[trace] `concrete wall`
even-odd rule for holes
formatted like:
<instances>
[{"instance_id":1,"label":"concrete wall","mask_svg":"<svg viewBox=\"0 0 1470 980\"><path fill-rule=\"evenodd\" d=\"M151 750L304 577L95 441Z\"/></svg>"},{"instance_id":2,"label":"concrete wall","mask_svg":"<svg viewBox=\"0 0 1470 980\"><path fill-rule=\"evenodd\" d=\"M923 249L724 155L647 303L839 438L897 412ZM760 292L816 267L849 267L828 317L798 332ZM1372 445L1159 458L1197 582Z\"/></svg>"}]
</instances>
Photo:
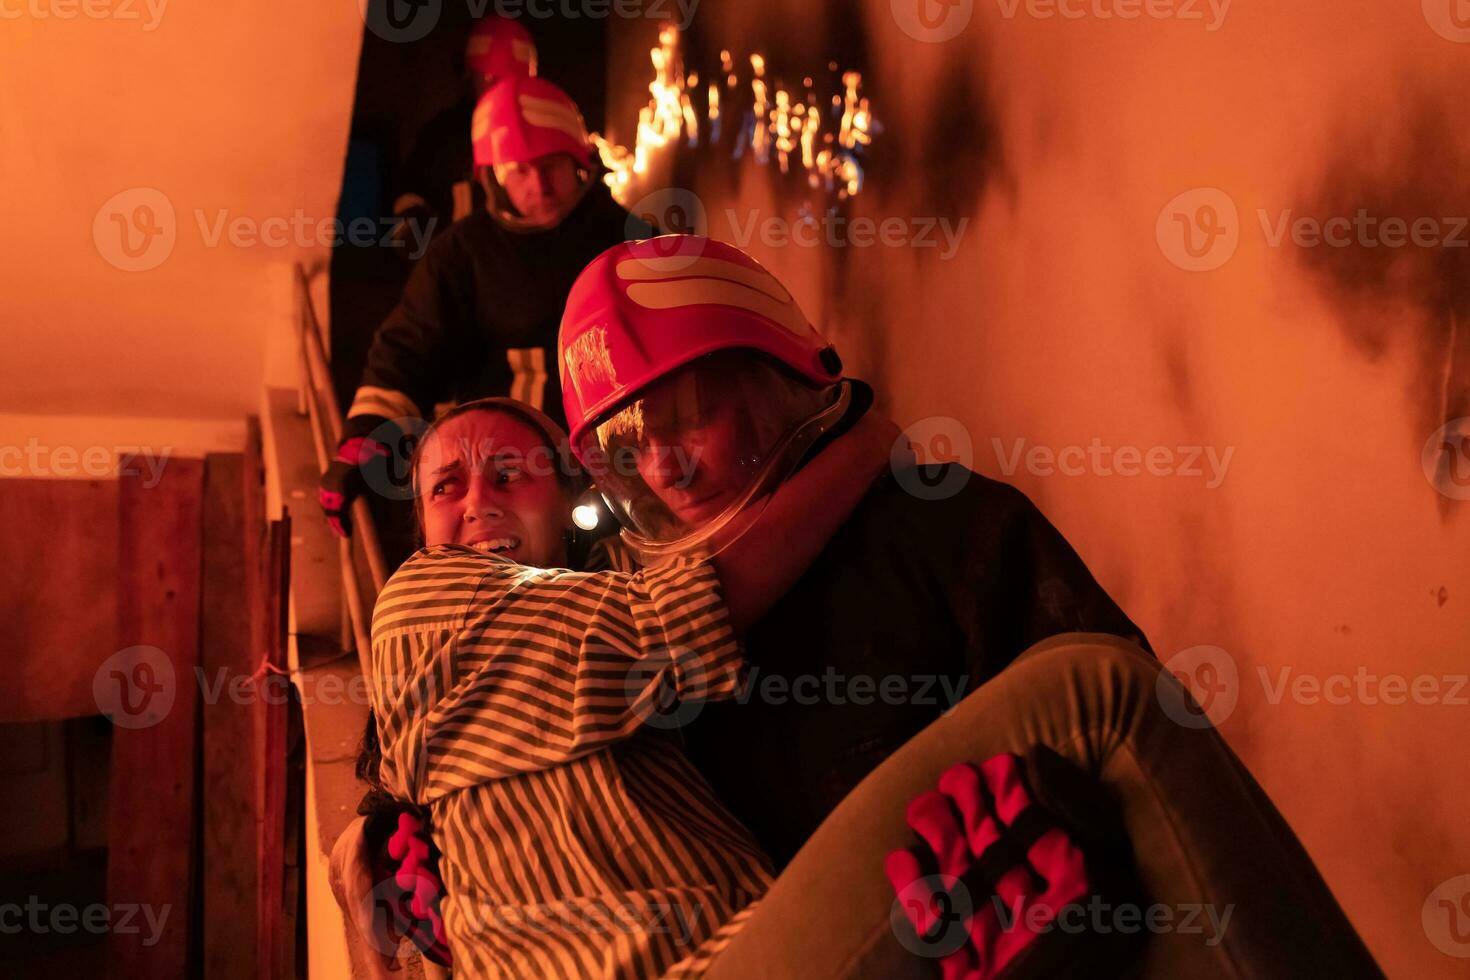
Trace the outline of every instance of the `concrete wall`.
<instances>
[{"instance_id":1,"label":"concrete wall","mask_svg":"<svg viewBox=\"0 0 1470 980\"><path fill-rule=\"evenodd\" d=\"M760 229L812 202L798 181L710 149L680 150L639 193L672 178L702 204L711 233L743 244L778 273L893 412L932 452L963 456L980 472L1019 485L1064 532L1165 658L1198 683L1209 660L1225 684L1210 708L1228 738L1291 820L1389 975L1447 975L1464 962L1445 955L1447 912L1426 900L1441 882L1470 872L1466 782L1458 759L1470 733L1470 691L1459 682L1470 664L1470 430L1462 430L1458 459L1440 456L1439 425L1470 414L1470 237L1464 167L1470 144L1463 101L1470 61L1470 31L1456 31L1445 4L1231 3L1068 3L1076 18L1038 2L755 4L711 1L700 6L685 47L703 75L721 47L730 49L746 86L750 51L766 53L769 75L797 85L835 56L859 69L885 131L872 146L867 186L842 215L898 220L888 246L834 231L838 247L783 244ZM1358 214L1431 220L1448 247L1374 245L1354 228L1345 246L1293 244L1289 222ZM646 90L614 73L608 128L625 141ZM648 27L624 25L609 64L647 80ZM958 245L913 246L925 220L946 219ZM1420 680L1419 705L1387 675ZM1271 241L1288 208L1286 238Z\"/></svg>"},{"instance_id":2,"label":"concrete wall","mask_svg":"<svg viewBox=\"0 0 1470 980\"><path fill-rule=\"evenodd\" d=\"M4 187L9 230L0 246L0 287L6 302L0 321L0 414L121 417L132 439L152 439L157 429L148 419L231 420L239 443L243 414L257 410L263 381L292 377L293 261L316 262L326 254L316 223L334 218L363 24L355 4L186 4L155 0L150 4L15 4L7 7L0 37L0 187ZM32 431L9 416L0 443L22 445ZM199 446L214 449L205 430Z\"/></svg>"}]
</instances>

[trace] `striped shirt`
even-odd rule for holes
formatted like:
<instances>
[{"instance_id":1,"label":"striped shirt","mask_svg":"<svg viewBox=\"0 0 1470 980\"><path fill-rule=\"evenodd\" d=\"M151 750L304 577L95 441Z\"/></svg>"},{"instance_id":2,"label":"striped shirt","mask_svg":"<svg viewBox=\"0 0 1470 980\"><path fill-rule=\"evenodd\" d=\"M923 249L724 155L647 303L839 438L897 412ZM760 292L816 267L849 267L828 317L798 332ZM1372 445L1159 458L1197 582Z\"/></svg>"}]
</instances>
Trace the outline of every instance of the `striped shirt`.
<instances>
[{"instance_id":1,"label":"striped shirt","mask_svg":"<svg viewBox=\"0 0 1470 980\"><path fill-rule=\"evenodd\" d=\"M442 911L457 975L468 977L696 977L728 939L773 878L771 864L745 829L721 806L662 721L736 692L743 663L711 567L687 563L629 574L536 569L454 544L421 549L391 577L374 612L372 703L378 719L384 785L397 796L430 807L446 893Z\"/></svg>"}]
</instances>

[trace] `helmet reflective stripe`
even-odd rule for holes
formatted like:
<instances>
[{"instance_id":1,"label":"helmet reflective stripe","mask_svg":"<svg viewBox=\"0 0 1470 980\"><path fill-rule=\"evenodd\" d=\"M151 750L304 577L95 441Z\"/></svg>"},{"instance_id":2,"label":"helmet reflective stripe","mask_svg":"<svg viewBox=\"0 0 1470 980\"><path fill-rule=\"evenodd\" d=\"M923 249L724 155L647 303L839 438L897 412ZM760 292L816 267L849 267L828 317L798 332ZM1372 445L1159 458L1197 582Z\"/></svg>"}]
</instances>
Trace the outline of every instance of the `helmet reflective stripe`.
<instances>
[{"instance_id":1,"label":"helmet reflective stripe","mask_svg":"<svg viewBox=\"0 0 1470 980\"><path fill-rule=\"evenodd\" d=\"M510 348L506 350L507 361L512 373L510 395L512 399L531 405L539 410L544 407L544 397L547 375L543 347L528 348Z\"/></svg>"},{"instance_id":2,"label":"helmet reflective stripe","mask_svg":"<svg viewBox=\"0 0 1470 980\"><path fill-rule=\"evenodd\" d=\"M580 113L571 106L548 99L526 94L521 94L518 101L523 119L530 125L559 130L575 140L584 142L588 139Z\"/></svg>"},{"instance_id":3,"label":"helmet reflective stripe","mask_svg":"<svg viewBox=\"0 0 1470 980\"><path fill-rule=\"evenodd\" d=\"M647 309L667 309L704 304L731 306L766 317L802 338L814 331L788 292L773 276L763 270L712 257L701 257L691 260L681 255L665 258L624 260L616 265L616 272L620 280L639 280L626 288L629 299Z\"/></svg>"},{"instance_id":4,"label":"helmet reflective stripe","mask_svg":"<svg viewBox=\"0 0 1470 980\"><path fill-rule=\"evenodd\" d=\"M811 329L799 311L743 284L722 279L702 278L673 280L657 283L648 282L632 284L627 291L629 299L641 306L650 309L671 309L704 304L720 305L745 310L770 319L798 336L805 336Z\"/></svg>"},{"instance_id":5,"label":"helmet reflective stripe","mask_svg":"<svg viewBox=\"0 0 1470 980\"><path fill-rule=\"evenodd\" d=\"M622 260L617 264L616 271L621 280L649 280L704 276L732 280L762 291L778 302L792 303L792 296L779 281L763 269L756 269L721 259L703 256L692 259L683 255Z\"/></svg>"},{"instance_id":6,"label":"helmet reflective stripe","mask_svg":"<svg viewBox=\"0 0 1470 980\"><path fill-rule=\"evenodd\" d=\"M511 43L513 59L529 66L534 64L537 52L532 43L514 37Z\"/></svg>"},{"instance_id":7,"label":"helmet reflective stripe","mask_svg":"<svg viewBox=\"0 0 1470 980\"><path fill-rule=\"evenodd\" d=\"M490 104L483 99L476 107L472 115L471 138L473 143L483 139L488 132L490 116Z\"/></svg>"}]
</instances>

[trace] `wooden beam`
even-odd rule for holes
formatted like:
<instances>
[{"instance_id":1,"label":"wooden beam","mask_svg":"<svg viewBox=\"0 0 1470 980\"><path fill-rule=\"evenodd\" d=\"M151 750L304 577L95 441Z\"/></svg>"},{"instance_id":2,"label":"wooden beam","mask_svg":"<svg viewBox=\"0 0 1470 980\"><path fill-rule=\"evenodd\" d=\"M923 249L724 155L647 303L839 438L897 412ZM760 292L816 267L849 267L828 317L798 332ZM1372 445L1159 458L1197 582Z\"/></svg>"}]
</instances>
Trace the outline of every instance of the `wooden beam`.
<instances>
[{"instance_id":1,"label":"wooden beam","mask_svg":"<svg viewBox=\"0 0 1470 980\"><path fill-rule=\"evenodd\" d=\"M245 522L250 484L245 456L213 453L205 459L203 533L201 691L206 697L202 718L203 779L202 784L202 928L204 975L212 980L247 980L256 976L257 860L256 776L249 753L242 757L241 747L250 744L254 736L253 685L247 684L262 655L251 647L251 608L245 598L248 593L247 534L257 531Z\"/></svg>"},{"instance_id":2,"label":"wooden beam","mask_svg":"<svg viewBox=\"0 0 1470 980\"><path fill-rule=\"evenodd\" d=\"M261 821L259 827L259 959L258 972L262 980L287 975L292 965L288 959L293 937L286 935L287 922L294 922L285 908L285 837L287 813L287 770L288 706L274 697L260 700L256 709L258 757L261 776ZM265 586L262 596L266 635L266 676L277 676L286 669L288 616L290 587L290 517L283 512L281 519L271 524Z\"/></svg>"},{"instance_id":3,"label":"wooden beam","mask_svg":"<svg viewBox=\"0 0 1470 980\"><path fill-rule=\"evenodd\" d=\"M109 815L108 900L115 907L129 903L144 907L160 928L108 932L108 976L118 978L183 977L198 970L190 955L191 936L197 927L194 880L198 698L195 670L199 662L201 531L204 465L200 460L170 459L154 487L135 476L121 476L118 485L118 662L112 665L124 714L115 712Z\"/></svg>"}]
</instances>

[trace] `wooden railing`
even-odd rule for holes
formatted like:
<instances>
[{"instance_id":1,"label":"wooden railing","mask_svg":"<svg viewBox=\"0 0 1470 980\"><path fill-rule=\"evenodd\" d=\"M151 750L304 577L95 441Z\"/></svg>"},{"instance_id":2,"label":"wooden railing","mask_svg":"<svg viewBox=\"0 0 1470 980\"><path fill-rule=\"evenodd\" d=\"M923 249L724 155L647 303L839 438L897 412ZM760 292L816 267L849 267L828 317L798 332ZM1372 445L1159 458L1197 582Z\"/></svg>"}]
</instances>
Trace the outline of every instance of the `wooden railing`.
<instances>
[{"instance_id":1,"label":"wooden railing","mask_svg":"<svg viewBox=\"0 0 1470 980\"><path fill-rule=\"evenodd\" d=\"M370 630L372 607L388 576L388 570L367 499L359 496L352 504L353 537L339 541L339 557L346 608L343 649L356 648L365 676L369 671ZM319 320L315 312L305 271L298 265L296 269L299 316L298 331L302 356L302 397L309 420L320 470L326 470L341 438L343 417L333 386L326 347Z\"/></svg>"}]
</instances>

